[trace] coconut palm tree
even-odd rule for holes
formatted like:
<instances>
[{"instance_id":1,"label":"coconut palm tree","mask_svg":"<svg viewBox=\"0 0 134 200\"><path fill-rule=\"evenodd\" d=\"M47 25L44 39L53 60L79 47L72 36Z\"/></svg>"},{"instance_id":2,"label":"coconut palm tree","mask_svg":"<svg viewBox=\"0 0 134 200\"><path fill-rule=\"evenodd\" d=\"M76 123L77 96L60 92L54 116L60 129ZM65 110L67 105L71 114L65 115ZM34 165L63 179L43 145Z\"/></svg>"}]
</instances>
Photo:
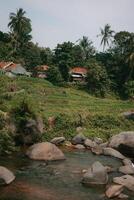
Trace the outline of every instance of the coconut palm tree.
<instances>
[{"instance_id":1,"label":"coconut palm tree","mask_svg":"<svg viewBox=\"0 0 134 200\"><path fill-rule=\"evenodd\" d=\"M31 39L31 37L30 33L32 29L31 26L31 22L29 18L25 17L26 12L21 8L19 8L16 13L10 13L9 20L10 18L10 22L8 23L8 27L10 28L13 39L14 37L16 41L16 48L20 46L25 40L27 41Z\"/></svg>"},{"instance_id":2,"label":"coconut palm tree","mask_svg":"<svg viewBox=\"0 0 134 200\"><path fill-rule=\"evenodd\" d=\"M79 42L79 46L80 46L83 53L83 60L85 61L89 59L89 57L95 53L95 49L92 44L92 40L91 42L88 38L89 37L83 36L83 38L78 40Z\"/></svg>"},{"instance_id":3,"label":"coconut palm tree","mask_svg":"<svg viewBox=\"0 0 134 200\"><path fill-rule=\"evenodd\" d=\"M100 28L101 34L97 35L102 37L101 41L101 45L103 45L103 52L105 49L105 47L110 45L109 42L109 40L110 42L113 36L114 31L112 29L111 31L111 26L108 24L107 23L104 27L104 29L101 28L101 30Z\"/></svg>"}]
</instances>

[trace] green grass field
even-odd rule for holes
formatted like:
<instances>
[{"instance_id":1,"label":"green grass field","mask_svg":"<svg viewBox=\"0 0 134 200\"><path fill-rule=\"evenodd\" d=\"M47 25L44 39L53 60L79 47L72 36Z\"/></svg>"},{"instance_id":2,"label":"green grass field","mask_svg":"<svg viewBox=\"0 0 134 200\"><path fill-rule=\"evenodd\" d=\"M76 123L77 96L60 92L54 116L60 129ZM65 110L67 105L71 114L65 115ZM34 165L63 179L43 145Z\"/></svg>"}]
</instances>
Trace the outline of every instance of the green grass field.
<instances>
[{"instance_id":1,"label":"green grass field","mask_svg":"<svg viewBox=\"0 0 134 200\"><path fill-rule=\"evenodd\" d=\"M134 109L134 102L130 101L124 101L116 99L111 97L102 99L89 95L87 92L69 87L58 87L54 86L50 83L44 80L31 78L25 78L20 77L15 79L11 79L7 77L1 76L0 79L0 110L7 112L11 112L13 108L17 107L23 99L27 99L32 109L45 120L52 116L59 117L60 119L56 128L52 131L47 130L45 136L46 138L50 138L54 136L63 135L67 137L75 134L75 128L81 124L85 129L84 130L85 135L92 136L96 135L101 137L105 139L111 136L111 135L119 133L121 131L130 131L134 130L134 121L125 119L122 115L123 112ZM12 87L15 88L15 92L10 91Z\"/></svg>"}]
</instances>

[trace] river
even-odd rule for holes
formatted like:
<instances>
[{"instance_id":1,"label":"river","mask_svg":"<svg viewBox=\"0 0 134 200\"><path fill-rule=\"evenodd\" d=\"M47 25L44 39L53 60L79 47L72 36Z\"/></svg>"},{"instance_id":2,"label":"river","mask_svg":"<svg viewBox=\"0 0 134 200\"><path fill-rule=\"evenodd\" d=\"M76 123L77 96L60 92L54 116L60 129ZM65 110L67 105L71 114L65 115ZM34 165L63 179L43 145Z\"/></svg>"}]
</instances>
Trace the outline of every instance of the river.
<instances>
[{"instance_id":1,"label":"river","mask_svg":"<svg viewBox=\"0 0 134 200\"><path fill-rule=\"evenodd\" d=\"M110 157L93 155L90 151L70 150L64 150L67 159L64 161L57 162L52 162L46 163L42 161L35 161L31 160L26 157L21 153L14 154L7 157L0 157L0 165L7 167L14 172L16 176L16 180L11 184L7 186L0 186L0 200L108 200L104 195L105 191L105 187L87 187L83 186L81 182L82 176L82 170L89 168L92 163L99 160L102 164L110 166L116 169L121 166L121 162L118 159ZM113 176L119 176L118 172L109 174L109 182L111 182ZM129 200L134 200L133 196L130 192L126 191L130 196Z\"/></svg>"}]
</instances>

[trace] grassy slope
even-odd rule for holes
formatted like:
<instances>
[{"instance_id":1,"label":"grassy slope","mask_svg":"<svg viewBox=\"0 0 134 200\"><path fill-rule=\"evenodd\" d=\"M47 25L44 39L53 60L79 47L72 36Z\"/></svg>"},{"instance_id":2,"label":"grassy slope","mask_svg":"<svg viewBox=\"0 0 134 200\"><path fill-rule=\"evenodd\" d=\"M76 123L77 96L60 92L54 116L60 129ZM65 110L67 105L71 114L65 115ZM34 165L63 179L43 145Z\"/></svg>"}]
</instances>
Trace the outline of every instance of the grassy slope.
<instances>
[{"instance_id":1,"label":"grassy slope","mask_svg":"<svg viewBox=\"0 0 134 200\"><path fill-rule=\"evenodd\" d=\"M90 135L94 135L100 136L104 138L108 137L112 134L116 134L120 131L127 130L134 130L134 122L125 119L121 117L121 113L130 110L134 109L134 102L117 100L115 99L103 99L94 97L83 91L78 90L70 88L55 87L50 83L46 81L37 79L29 78L22 78L12 79L5 77L0 76L0 110L7 112L11 112L12 108L17 106L24 97L28 98L30 103L34 110L44 118L48 118L50 116L57 116L60 114L64 114L68 116L70 120L75 122L76 125L79 120L79 114L81 114L84 128L86 126L85 134ZM24 88L25 92L19 93L10 97L10 89L11 85L15 85L19 91ZM60 129L54 130L58 133L48 133L55 135L60 135L68 132L67 127L62 127L60 131ZM72 130L70 126L69 131Z\"/></svg>"}]
</instances>

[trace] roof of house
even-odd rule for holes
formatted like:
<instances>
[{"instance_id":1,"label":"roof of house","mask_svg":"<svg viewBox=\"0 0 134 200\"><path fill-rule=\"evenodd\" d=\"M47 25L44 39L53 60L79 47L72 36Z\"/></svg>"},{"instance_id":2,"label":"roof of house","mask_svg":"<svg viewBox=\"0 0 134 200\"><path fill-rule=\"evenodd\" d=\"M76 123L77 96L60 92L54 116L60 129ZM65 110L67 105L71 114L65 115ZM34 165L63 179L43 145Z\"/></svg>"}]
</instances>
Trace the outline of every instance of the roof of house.
<instances>
[{"instance_id":1,"label":"roof of house","mask_svg":"<svg viewBox=\"0 0 134 200\"><path fill-rule=\"evenodd\" d=\"M6 72L10 72L16 75L18 74L23 75L30 75L29 72L27 72L25 68L22 66L20 65L22 64L18 64L11 62L0 62L0 70L1 68L4 72L8 73Z\"/></svg>"},{"instance_id":2,"label":"roof of house","mask_svg":"<svg viewBox=\"0 0 134 200\"><path fill-rule=\"evenodd\" d=\"M47 71L49 68L49 66L45 65L40 65L42 66L37 66L36 69L38 71Z\"/></svg>"},{"instance_id":3,"label":"roof of house","mask_svg":"<svg viewBox=\"0 0 134 200\"><path fill-rule=\"evenodd\" d=\"M86 74L87 74L88 70L86 68L80 67L75 67L71 69L70 72L73 73Z\"/></svg>"},{"instance_id":4,"label":"roof of house","mask_svg":"<svg viewBox=\"0 0 134 200\"><path fill-rule=\"evenodd\" d=\"M0 61L0 69L4 70L5 69L9 66L10 66L14 63L12 62L6 62L2 61L1 63Z\"/></svg>"}]
</instances>

